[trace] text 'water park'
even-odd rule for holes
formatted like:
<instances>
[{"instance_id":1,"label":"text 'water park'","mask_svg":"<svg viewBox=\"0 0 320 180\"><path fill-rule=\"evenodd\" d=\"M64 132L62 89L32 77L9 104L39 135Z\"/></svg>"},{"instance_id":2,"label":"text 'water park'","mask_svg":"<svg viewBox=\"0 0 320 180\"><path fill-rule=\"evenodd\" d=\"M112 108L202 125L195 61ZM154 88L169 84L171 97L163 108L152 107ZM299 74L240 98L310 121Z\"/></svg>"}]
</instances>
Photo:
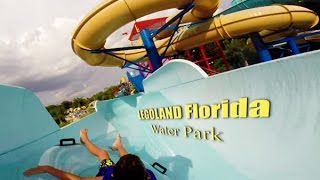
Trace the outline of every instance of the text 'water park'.
<instances>
[{"instance_id":1,"label":"text 'water park'","mask_svg":"<svg viewBox=\"0 0 320 180\"><path fill-rule=\"evenodd\" d=\"M0 180L21 179L82 179L86 177L90 179L121 179L138 180L142 179L195 180L316 180L320 179L319 163L320 159L320 49L320 27L319 22L320 0L232 0L226 9L221 6L224 0L104 0L85 16L75 29L71 41L71 48L79 61L83 60L90 66L114 67L125 69L127 78L122 78L118 87L114 91L114 98L96 101L90 104L90 115L82 118L82 112L88 113L86 107L67 110L74 116L81 116L81 120L60 128L36 95L26 88L0 84L0 98L3 103L0 107L1 120L0 133ZM134 23L129 39L131 45L127 47L110 47L106 41L115 32L130 22ZM177 13L167 17L160 17L139 21L139 18L168 9L176 9Z\"/></svg>"}]
</instances>

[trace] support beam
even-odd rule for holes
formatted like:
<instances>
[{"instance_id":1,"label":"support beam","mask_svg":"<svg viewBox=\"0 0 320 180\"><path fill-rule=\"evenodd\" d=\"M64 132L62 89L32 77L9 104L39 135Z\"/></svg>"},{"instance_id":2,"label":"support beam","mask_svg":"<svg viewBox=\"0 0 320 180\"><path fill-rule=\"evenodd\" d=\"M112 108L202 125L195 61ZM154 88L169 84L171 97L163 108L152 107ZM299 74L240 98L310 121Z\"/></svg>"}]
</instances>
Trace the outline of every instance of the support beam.
<instances>
[{"instance_id":1,"label":"support beam","mask_svg":"<svg viewBox=\"0 0 320 180\"><path fill-rule=\"evenodd\" d=\"M260 61L262 62L266 62L272 60L272 58L268 49L268 48L263 41L260 36L259 33L250 33L249 35L252 41L253 42L258 54L259 54Z\"/></svg>"},{"instance_id":2,"label":"support beam","mask_svg":"<svg viewBox=\"0 0 320 180\"><path fill-rule=\"evenodd\" d=\"M288 43L288 45L291 50L293 55L298 54L300 54L300 51L296 43L294 38L290 38L287 43Z\"/></svg>"},{"instance_id":3,"label":"support beam","mask_svg":"<svg viewBox=\"0 0 320 180\"><path fill-rule=\"evenodd\" d=\"M153 69L156 70L162 66L162 62L161 58L158 53L157 49L152 38L151 33L148 29L145 29L140 32L140 35L143 41L145 49L146 49L148 56L152 64Z\"/></svg>"}]
</instances>

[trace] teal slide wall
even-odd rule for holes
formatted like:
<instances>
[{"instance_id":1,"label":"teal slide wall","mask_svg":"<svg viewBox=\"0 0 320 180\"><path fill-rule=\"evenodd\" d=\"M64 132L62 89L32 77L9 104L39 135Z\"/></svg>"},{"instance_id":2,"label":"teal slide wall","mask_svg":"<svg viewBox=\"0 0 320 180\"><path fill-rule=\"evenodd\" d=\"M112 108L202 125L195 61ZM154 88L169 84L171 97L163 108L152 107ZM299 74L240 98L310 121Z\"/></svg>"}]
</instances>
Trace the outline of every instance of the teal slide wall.
<instances>
[{"instance_id":1,"label":"teal slide wall","mask_svg":"<svg viewBox=\"0 0 320 180\"><path fill-rule=\"evenodd\" d=\"M229 72L212 77L185 80L195 76L189 70L184 72L186 64L177 61L169 63L144 82L147 86L145 94L136 98L132 97L111 101L106 104L108 110L106 114L111 124L123 134L130 137L130 143L143 151L139 152L150 162L156 161L169 168L168 177L180 179L317 179L320 175L317 169L320 158L319 152L320 144L318 140L320 136L319 122L320 120L318 90L320 84L319 75L320 61L319 63L320 51L282 59L268 63L261 64ZM270 118L264 118L222 119L220 113L220 118L204 120L191 120L184 118L180 120L138 120L137 110L182 105L197 103L201 105L209 105L221 102L227 98L231 103L247 96L249 101L260 99L268 99L271 103ZM183 133L184 126L190 126L203 132L213 127L222 132L223 143L195 139L191 134L187 139ZM152 130L151 125L158 125L165 127L178 128L181 132L178 137L155 134ZM148 92L149 80L152 81L153 90ZM181 78L181 74L186 75L185 79ZM176 86L169 83L176 81Z\"/></svg>"},{"instance_id":2,"label":"teal slide wall","mask_svg":"<svg viewBox=\"0 0 320 180\"><path fill-rule=\"evenodd\" d=\"M0 112L1 116L0 121L1 125L0 130L0 179L6 180L15 179L26 179L22 174L27 169L38 165L40 161L46 158L43 154L51 148L58 147L60 139L69 138L75 138L79 144L79 129L86 127L90 128L92 137L97 137L103 135L105 135L108 128L108 123L103 116L98 113L93 114L86 118L86 119L67 127L60 129L36 96L30 91L23 88L4 86L6 85L0 85L0 97L1 101L0 108ZM78 168L74 169L70 165L68 170L81 174L82 170ZM50 164L56 156L53 152L48 158L50 157ZM53 178L45 174L44 179L53 179ZM82 167L87 167L85 162L83 162L84 166ZM37 177L27 179L38 179ZM56 167L62 167L60 165Z\"/></svg>"},{"instance_id":3,"label":"teal slide wall","mask_svg":"<svg viewBox=\"0 0 320 180\"><path fill-rule=\"evenodd\" d=\"M34 95L31 91L21 88L14 88L0 85L1 103L0 102L1 116L1 121L0 142L7 142L0 146L0 154L4 154L15 149L32 142L58 130L59 128L54 121L46 121L46 119L50 119L51 117L38 99ZM11 138L17 135L18 133L21 138L13 140L12 142ZM36 125L42 128L35 128L34 125ZM14 130L12 129L14 126Z\"/></svg>"},{"instance_id":4,"label":"teal slide wall","mask_svg":"<svg viewBox=\"0 0 320 180\"><path fill-rule=\"evenodd\" d=\"M144 82L146 89L145 93L97 103L97 112L82 120L63 129L59 129L36 97L30 91L16 87L0 86L0 97L3 102L0 109L1 119L1 134L0 179L25 179L22 175L23 171L38 164L49 164L85 176L94 176L97 171L98 161L89 155L82 145L63 147L56 146L61 138L75 138L79 144L79 129L86 127L90 129L90 138L100 146L108 150L117 134L121 133L123 140L129 151L141 156L147 167L151 169L150 164L158 162L168 169L166 174L162 175L153 169L158 179L196 180L209 179L277 179L303 179L314 180L319 179L320 173L318 169L320 160L320 117L319 108L320 104L318 92L320 85L319 75L320 63L320 51L312 52L268 62L236 70L210 77L206 77L202 71L192 63L181 60L177 60L170 62L161 68ZM217 119L186 119L186 111L185 104L196 103L200 105L212 105L228 99L230 103L238 101L245 96L251 102L258 99L266 99L270 101L270 117L264 118L222 118L221 111ZM181 105L183 118L179 120L140 120L138 116L139 110L172 106ZM196 139L192 133L185 137L184 129L188 126L201 132L210 131L213 126L218 131L223 142L212 141L209 134L208 139ZM177 137L154 133L151 125L180 129ZM28 179L53 179L48 174ZM119 158L116 152L110 151L112 157L115 161Z\"/></svg>"}]
</instances>

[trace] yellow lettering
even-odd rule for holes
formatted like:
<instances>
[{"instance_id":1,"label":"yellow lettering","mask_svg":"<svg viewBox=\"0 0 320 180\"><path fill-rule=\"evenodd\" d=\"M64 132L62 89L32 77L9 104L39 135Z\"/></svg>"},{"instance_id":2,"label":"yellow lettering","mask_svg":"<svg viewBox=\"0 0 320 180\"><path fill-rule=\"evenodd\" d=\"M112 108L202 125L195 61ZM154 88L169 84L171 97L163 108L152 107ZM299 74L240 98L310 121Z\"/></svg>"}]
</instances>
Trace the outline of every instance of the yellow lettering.
<instances>
[{"instance_id":1,"label":"yellow lettering","mask_svg":"<svg viewBox=\"0 0 320 180\"><path fill-rule=\"evenodd\" d=\"M181 119L182 117L182 110L181 106L174 106L173 109L174 115L174 119Z\"/></svg>"},{"instance_id":2,"label":"yellow lettering","mask_svg":"<svg viewBox=\"0 0 320 180\"><path fill-rule=\"evenodd\" d=\"M186 109L185 115L186 113L186 119L191 119L191 114L194 112L192 110L193 104L189 104L185 105L185 111Z\"/></svg>"},{"instance_id":3,"label":"yellow lettering","mask_svg":"<svg viewBox=\"0 0 320 180\"><path fill-rule=\"evenodd\" d=\"M141 110L139 110L138 113L138 117L141 121L142 119L140 113Z\"/></svg>"},{"instance_id":4,"label":"yellow lettering","mask_svg":"<svg viewBox=\"0 0 320 180\"><path fill-rule=\"evenodd\" d=\"M194 133L194 138L199 139L199 140L202 139L201 135L201 131L200 130L196 130Z\"/></svg>"},{"instance_id":5,"label":"yellow lettering","mask_svg":"<svg viewBox=\"0 0 320 180\"><path fill-rule=\"evenodd\" d=\"M141 118L141 119L145 119L144 114L144 110L140 110Z\"/></svg>"},{"instance_id":6,"label":"yellow lettering","mask_svg":"<svg viewBox=\"0 0 320 180\"><path fill-rule=\"evenodd\" d=\"M198 119L199 118L198 105L199 104L193 104L193 115L194 119Z\"/></svg>"},{"instance_id":7,"label":"yellow lettering","mask_svg":"<svg viewBox=\"0 0 320 180\"><path fill-rule=\"evenodd\" d=\"M265 117L269 117L270 115L270 101L268 100L256 100L250 103L250 108L251 108L249 112L249 116L253 118Z\"/></svg>"},{"instance_id":8,"label":"yellow lettering","mask_svg":"<svg viewBox=\"0 0 320 180\"><path fill-rule=\"evenodd\" d=\"M221 133L223 132L216 133L216 131L214 127L211 128L212 141L216 141L219 142L223 141L219 135L223 134Z\"/></svg>"},{"instance_id":9,"label":"yellow lettering","mask_svg":"<svg viewBox=\"0 0 320 180\"><path fill-rule=\"evenodd\" d=\"M159 119L166 119L165 111L164 108L159 108Z\"/></svg>"},{"instance_id":10,"label":"yellow lettering","mask_svg":"<svg viewBox=\"0 0 320 180\"><path fill-rule=\"evenodd\" d=\"M144 112L146 120L147 119L149 119L149 113L147 108Z\"/></svg>"},{"instance_id":11,"label":"yellow lettering","mask_svg":"<svg viewBox=\"0 0 320 180\"><path fill-rule=\"evenodd\" d=\"M204 105L202 106L200 106L199 111L199 115L201 119L206 119L210 118L211 114L211 111L210 106Z\"/></svg>"},{"instance_id":12,"label":"yellow lettering","mask_svg":"<svg viewBox=\"0 0 320 180\"><path fill-rule=\"evenodd\" d=\"M149 112L150 119L154 120L153 119L155 118L154 113L154 111L157 109L150 109Z\"/></svg>"},{"instance_id":13,"label":"yellow lettering","mask_svg":"<svg viewBox=\"0 0 320 180\"><path fill-rule=\"evenodd\" d=\"M247 112L248 104L247 106L248 100L248 98L242 98L238 101L240 102L235 102L231 103L230 107L231 115L232 118L246 118L247 116Z\"/></svg>"},{"instance_id":14,"label":"yellow lettering","mask_svg":"<svg viewBox=\"0 0 320 180\"><path fill-rule=\"evenodd\" d=\"M174 118L173 114L172 107L166 107L165 110L166 115L168 119L173 119Z\"/></svg>"},{"instance_id":15,"label":"yellow lettering","mask_svg":"<svg viewBox=\"0 0 320 180\"><path fill-rule=\"evenodd\" d=\"M193 132L193 131L192 127L186 126L185 128L184 126L184 131L185 137L189 137L189 134Z\"/></svg>"},{"instance_id":16,"label":"yellow lettering","mask_svg":"<svg viewBox=\"0 0 320 180\"><path fill-rule=\"evenodd\" d=\"M230 100L223 100L222 103L222 117L225 118L229 118L229 103L228 105L229 101Z\"/></svg>"},{"instance_id":17,"label":"yellow lettering","mask_svg":"<svg viewBox=\"0 0 320 180\"><path fill-rule=\"evenodd\" d=\"M214 118L218 118L220 107L221 109L221 104L216 104L212 105L211 109L212 107L212 117Z\"/></svg>"}]
</instances>

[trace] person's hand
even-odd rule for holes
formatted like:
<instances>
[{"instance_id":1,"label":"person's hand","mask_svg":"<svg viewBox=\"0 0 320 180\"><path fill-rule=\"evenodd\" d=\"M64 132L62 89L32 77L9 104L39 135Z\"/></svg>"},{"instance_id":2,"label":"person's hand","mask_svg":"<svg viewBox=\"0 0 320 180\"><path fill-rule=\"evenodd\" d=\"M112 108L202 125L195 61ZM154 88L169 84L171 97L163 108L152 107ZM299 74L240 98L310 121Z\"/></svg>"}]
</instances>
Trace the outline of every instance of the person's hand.
<instances>
[{"instance_id":1,"label":"person's hand","mask_svg":"<svg viewBox=\"0 0 320 180\"><path fill-rule=\"evenodd\" d=\"M45 166L39 166L37 167L26 170L23 174L25 174L23 175L28 177L31 176L38 174L45 173Z\"/></svg>"}]
</instances>

